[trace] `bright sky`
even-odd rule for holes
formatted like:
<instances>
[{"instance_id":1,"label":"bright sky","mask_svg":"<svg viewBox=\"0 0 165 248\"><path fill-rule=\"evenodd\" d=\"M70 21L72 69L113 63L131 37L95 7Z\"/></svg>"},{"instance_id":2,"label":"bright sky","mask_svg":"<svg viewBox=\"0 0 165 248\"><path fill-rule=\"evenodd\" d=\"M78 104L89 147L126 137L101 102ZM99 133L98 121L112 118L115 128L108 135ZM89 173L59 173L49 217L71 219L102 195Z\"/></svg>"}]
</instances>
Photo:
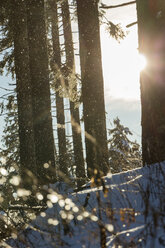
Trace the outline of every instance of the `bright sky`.
<instances>
[{"instance_id":1,"label":"bright sky","mask_svg":"<svg viewBox=\"0 0 165 248\"><path fill-rule=\"evenodd\" d=\"M128 31L126 38L119 43L115 40L109 36L104 27L101 27L102 58L105 88L106 111L108 112L107 118L109 126L109 121L112 122L115 117L118 116L123 124L128 126L134 135L133 139L135 139L140 143L141 129L140 124L141 120L140 107L140 89L139 78L140 70L144 68L145 64L145 58L139 55L138 50L137 25L135 25L128 29L125 28L126 25L136 21L136 5L131 5L131 6L108 10L107 13L108 19L116 24L120 22L124 30ZM110 5L118 4L125 1L119 1L115 0L107 1L109 0L103 2Z\"/></svg>"},{"instance_id":2,"label":"bright sky","mask_svg":"<svg viewBox=\"0 0 165 248\"><path fill-rule=\"evenodd\" d=\"M135 31L131 32L120 44L108 36L102 28L102 46L103 62L103 66L105 82L106 96L117 98L122 98L128 100L139 100L139 73L142 65L140 59L137 48L136 33Z\"/></svg>"}]
</instances>

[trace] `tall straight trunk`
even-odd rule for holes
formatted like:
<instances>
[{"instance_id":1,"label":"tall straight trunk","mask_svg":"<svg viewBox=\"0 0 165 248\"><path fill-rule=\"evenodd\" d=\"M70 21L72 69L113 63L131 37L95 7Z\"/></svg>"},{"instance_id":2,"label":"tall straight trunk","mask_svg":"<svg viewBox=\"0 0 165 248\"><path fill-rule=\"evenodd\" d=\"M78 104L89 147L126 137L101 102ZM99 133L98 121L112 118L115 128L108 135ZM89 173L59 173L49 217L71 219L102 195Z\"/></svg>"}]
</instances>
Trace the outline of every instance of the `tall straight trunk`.
<instances>
[{"instance_id":1,"label":"tall straight trunk","mask_svg":"<svg viewBox=\"0 0 165 248\"><path fill-rule=\"evenodd\" d=\"M79 31L80 47L81 76L82 84L82 89L83 109L85 129L86 133L87 133L85 141L86 145L86 157L88 172L89 177L93 176L94 170L97 169L100 173L105 175L108 171L108 153L107 142L105 113L104 92L103 83L102 62L101 58L100 35L99 25L98 10L98 1L94 0L89 1L87 0L77 0L77 10Z\"/></svg>"},{"instance_id":2,"label":"tall straight trunk","mask_svg":"<svg viewBox=\"0 0 165 248\"><path fill-rule=\"evenodd\" d=\"M147 0L143 1L137 0L138 31L139 39L139 51L144 54L147 58L148 62L148 66L145 70L141 72L140 82L141 86L141 93L142 115L142 146L143 164L150 164L161 161L165 160L165 117L164 119L165 111L165 87L164 83L165 79L165 66L164 62L165 52L165 4L163 1L157 1Z\"/></svg>"},{"instance_id":3,"label":"tall straight trunk","mask_svg":"<svg viewBox=\"0 0 165 248\"><path fill-rule=\"evenodd\" d=\"M30 170L36 176L36 171L35 148L34 140L33 119L32 109L31 86L30 80L29 61L29 52L27 38L27 29L26 8L24 0L13 0L12 5L12 25L14 45L14 56L15 64L16 84L17 95L18 111L19 136L20 146L20 159L21 167L20 169L23 180L26 187L31 187L31 181L26 171Z\"/></svg>"},{"instance_id":4,"label":"tall straight trunk","mask_svg":"<svg viewBox=\"0 0 165 248\"><path fill-rule=\"evenodd\" d=\"M30 69L31 81L32 93L33 109L34 131L35 137L36 159L37 164L38 178L42 184L47 182L54 181L55 177L55 170L52 168L55 168L54 151L54 143L51 112L50 91L49 80L48 63L47 46L46 31L44 11L44 0L27 0L27 13L28 33L29 51ZM46 168L48 166L43 166L48 162L50 170ZM53 171L51 173L51 168Z\"/></svg>"},{"instance_id":5,"label":"tall straight trunk","mask_svg":"<svg viewBox=\"0 0 165 248\"><path fill-rule=\"evenodd\" d=\"M70 100L70 106L71 118L73 119L72 128L73 143L74 153L74 157L75 161L76 169L77 184L80 185L84 183L85 175L84 159L83 154L83 149L82 142L81 133L79 133L76 127L76 125L80 126L79 108L75 108L75 103ZM62 17L63 21L64 39L65 45L66 59L67 75L71 74L75 74L74 50L72 36L71 24L69 7L68 2L68 0L62 2ZM77 89L77 86L75 86L74 90L76 93Z\"/></svg>"},{"instance_id":6,"label":"tall straight trunk","mask_svg":"<svg viewBox=\"0 0 165 248\"><path fill-rule=\"evenodd\" d=\"M64 173L64 175L68 175L68 168L66 155L67 155L66 143L65 124L64 107L64 103L63 98L59 96L59 92L57 91L56 94L56 104L57 122L58 126L57 127L58 140L59 152L59 158L60 172ZM61 54L60 47L59 34L58 23L57 4L57 0L53 0L51 1L50 1L52 13L52 31L53 51L53 67L55 71L55 73L61 72ZM60 85L60 78L57 78L55 84L55 88L58 89ZM59 176L62 177L62 176L63 175Z\"/></svg>"}]
</instances>

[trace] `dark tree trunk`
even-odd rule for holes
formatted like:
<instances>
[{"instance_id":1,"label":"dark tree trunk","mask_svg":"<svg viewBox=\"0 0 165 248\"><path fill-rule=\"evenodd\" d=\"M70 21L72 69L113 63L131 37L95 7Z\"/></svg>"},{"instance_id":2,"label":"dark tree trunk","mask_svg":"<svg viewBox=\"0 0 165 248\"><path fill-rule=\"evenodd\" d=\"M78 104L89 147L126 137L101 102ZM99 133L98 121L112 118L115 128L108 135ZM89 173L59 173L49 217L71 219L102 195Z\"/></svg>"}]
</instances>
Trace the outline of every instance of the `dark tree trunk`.
<instances>
[{"instance_id":1,"label":"dark tree trunk","mask_svg":"<svg viewBox=\"0 0 165 248\"><path fill-rule=\"evenodd\" d=\"M59 92L57 91L56 94L56 102L57 122L58 143L59 149L59 161L60 169L59 174L61 171L64 175L68 175L68 168L66 155L67 155L66 143L65 124L64 107L64 103L63 98L59 96ZM59 34L58 23L57 4L57 0L54 0L50 1L52 13L52 31L53 51L53 66L52 66L55 73L57 73L58 78L56 78L55 86L56 90L60 86L61 82L58 74L60 73L61 75L61 54L60 47ZM61 173L60 177L64 178Z\"/></svg>"},{"instance_id":2,"label":"dark tree trunk","mask_svg":"<svg viewBox=\"0 0 165 248\"><path fill-rule=\"evenodd\" d=\"M75 103L70 100L70 108L72 123L72 130L73 142L74 156L76 168L76 176L78 180L77 181L78 186L82 185L84 183L85 175L84 159L83 154L83 150L81 134L77 129L77 124L80 128L80 124L79 109L75 107ZM66 60L67 74L73 74L76 72L75 71L74 50L72 36L71 24L69 8L68 2L67 0L62 3L62 17L63 21L64 39L65 44ZM77 91L77 87L75 85L74 91L76 92Z\"/></svg>"},{"instance_id":3,"label":"dark tree trunk","mask_svg":"<svg viewBox=\"0 0 165 248\"><path fill-rule=\"evenodd\" d=\"M78 24L79 28L80 50L81 73L82 85L82 90L83 108L84 120L86 135L85 144L86 142L86 157L88 172L89 177L93 176L94 169L96 169L100 172L103 172L104 176L108 171L108 155L107 142L106 127L105 114L104 91L103 84L102 63L101 58L100 35L99 25L98 10L98 1L94 0L89 1L87 0L77 0L77 4Z\"/></svg>"},{"instance_id":4,"label":"dark tree trunk","mask_svg":"<svg viewBox=\"0 0 165 248\"><path fill-rule=\"evenodd\" d=\"M34 141L33 120L32 108L31 87L30 79L29 62L29 54L27 38L27 29L26 8L24 0L13 0L12 5L12 25L14 45L14 58L15 62L16 84L17 93L18 113L19 134L20 148L20 158L21 168L20 168L24 183L26 187L31 187L31 182L30 178L26 174L29 169L35 176L36 174L35 147Z\"/></svg>"},{"instance_id":5,"label":"dark tree trunk","mask_svg":"<svg viewBox=\"0 0 165 248\"><path fill-rule=\"evenodd\" d=\"M161 161L165 160L165 106L165 62L164 64L165 53L165 5L164 1L160 1L146 0L145 1L137 0L138 31L139 39L139 51L145 55L148 61L148 65L146 69L141 72L140 85L141 83L141 93L142 115L142 146L143 164L150 164Z\"/></svg>"},{"instance_id":6,"label":"dark tree trunk","mask_svg":"<svg viewBox=\"0 0 165 248\"><path fill-rule=\"evenodd\" d=\"M28 35L29 49L30 69L32 92L33 110L34 130L35 136L36 158L38 174L38 177L41 183L49 182L54 180L55 176L55 169L54 150L54 143L51 112L50 91L49 80L48 63L46 31L44 11L44 0L27 0L27 7ZM54 172L50 172L51 170L45 168L44 164L49 163L50 167Z\"/></svg>"}]
</instances>

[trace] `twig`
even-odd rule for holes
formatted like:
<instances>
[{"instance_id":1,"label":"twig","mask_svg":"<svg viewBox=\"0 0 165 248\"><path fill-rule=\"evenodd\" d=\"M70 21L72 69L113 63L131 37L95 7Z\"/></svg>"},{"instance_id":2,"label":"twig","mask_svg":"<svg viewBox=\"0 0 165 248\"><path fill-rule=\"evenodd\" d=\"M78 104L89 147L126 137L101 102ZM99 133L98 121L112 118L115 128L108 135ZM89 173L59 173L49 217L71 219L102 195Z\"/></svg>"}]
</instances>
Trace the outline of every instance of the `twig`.
<instances>
[{"instance_id":1,"label":"twig","mask_svg":"<svg viewBox=\"0 0 165 248\"><path fill-rule=\"evenodd\" d=\"M129 2L117 5L110 5L110 6L103 4L102 3L100 8L105 9L109 9L121 7L126 6L133 4L137 3L135 2L137 1L133 1Z\"/></svg>"}]
</instances>

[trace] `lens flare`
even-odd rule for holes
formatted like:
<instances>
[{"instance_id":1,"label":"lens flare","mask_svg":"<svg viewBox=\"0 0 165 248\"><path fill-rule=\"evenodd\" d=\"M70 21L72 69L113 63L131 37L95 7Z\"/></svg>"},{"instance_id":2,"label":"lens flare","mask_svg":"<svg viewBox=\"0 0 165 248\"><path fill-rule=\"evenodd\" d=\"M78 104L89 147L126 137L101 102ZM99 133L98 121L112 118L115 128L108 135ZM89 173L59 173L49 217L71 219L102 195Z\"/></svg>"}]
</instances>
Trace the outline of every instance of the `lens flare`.
<instances>
[{"instance_id":1,"label":"lens flare","mask_svg":"<svg viewBox=\"0 0 165 248\"><path fill-rule=\"evenodd\" d=\"M138 67L139 71L141 71L145 69L147 65L147 60L145 56L141 54L139 54L138 57Z\"/></svg>"}]
</instances>

